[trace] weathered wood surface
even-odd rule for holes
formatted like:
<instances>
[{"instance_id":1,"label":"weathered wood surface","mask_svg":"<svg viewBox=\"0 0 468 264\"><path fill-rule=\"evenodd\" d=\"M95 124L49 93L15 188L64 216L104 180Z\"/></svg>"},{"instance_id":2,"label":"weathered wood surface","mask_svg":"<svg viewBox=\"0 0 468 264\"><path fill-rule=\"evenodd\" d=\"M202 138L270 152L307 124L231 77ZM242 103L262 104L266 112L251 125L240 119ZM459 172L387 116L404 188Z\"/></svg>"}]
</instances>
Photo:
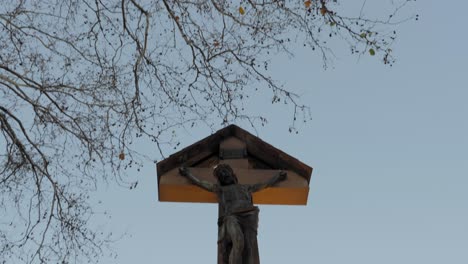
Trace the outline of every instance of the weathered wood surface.
<instances>
[{"instance_id":1,"label":"weathered wood surface","mask_svg":"<svg viewBox=\"0 0 468 264\"><path fill-rule=\"evenodd\" d=\"M223 140L233 136L246 143L248 156L259 160L267 164L272 168L277 169L285 169L290 170L310 181L312 171L311 167L301 162L297 159L276 148L244 130L234 125L231 125L183 149L157 164L157 170L158 176L162 175L170 170L182 165L191 166L201 161L210 156L219 152L219 145Z\"/></svg>"}]
</instances>

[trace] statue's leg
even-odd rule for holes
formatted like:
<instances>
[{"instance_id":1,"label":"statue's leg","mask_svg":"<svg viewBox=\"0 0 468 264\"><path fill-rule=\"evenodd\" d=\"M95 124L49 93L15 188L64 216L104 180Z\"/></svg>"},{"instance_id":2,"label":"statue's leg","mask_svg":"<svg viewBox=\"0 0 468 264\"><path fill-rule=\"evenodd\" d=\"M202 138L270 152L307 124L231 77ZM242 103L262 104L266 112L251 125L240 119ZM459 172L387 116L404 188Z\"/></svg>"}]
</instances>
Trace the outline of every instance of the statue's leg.
<instances>
[{"instance_id":1,"label":"statue's leg","mask_svg":"<svg viewBox=\"0 0 468 264\"><path fill-rule=\"evenodd\" d=\"M244 237L244 243L243 260L243 264L259 264L260 262L258 249L257 238L258 219L258 215L259 211L257 210L244 214L240 222Z\"/></svg>"},{"instance_id":2,"label":"statue's leg","mask_svg":"<svg viewBox=\"0 0 468 264\"><path fill-rule=\"evenodd\" d=\"M229 253L231 249L231 243L227 233L226 232L226 227L224 223L224 220L220 219L219 218L218 226L219 224L218 233L218 264L229 264Z\"/></svg>"},{"instance_id":3,"label":"statue's leg","mask_svg":"<svg viewBox=\"0 0 468 264\"><path fill-rule=\"evenodd\" d=\"M236 216L229 216L225 218L226 231L232 243L232 247L229 256L229 264L242 264L242 254L244 247L244 236L240 225Z\"/></svg>"}]
</instances>

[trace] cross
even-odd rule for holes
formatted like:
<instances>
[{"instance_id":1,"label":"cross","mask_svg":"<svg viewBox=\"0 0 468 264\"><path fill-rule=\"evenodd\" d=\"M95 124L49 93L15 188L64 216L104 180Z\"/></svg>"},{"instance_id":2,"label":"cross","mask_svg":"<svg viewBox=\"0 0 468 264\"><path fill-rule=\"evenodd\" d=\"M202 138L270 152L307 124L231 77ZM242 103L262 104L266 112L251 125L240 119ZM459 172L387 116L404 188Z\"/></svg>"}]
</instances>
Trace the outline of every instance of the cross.
<instances>
[{"instance_id":1,"label":"cross","mask_svg":"<svg viewBox=\"0 0 468 264\"><path fill-rule=\"evenodd\" d=\"M219 204L218 238L218 264L258 264L259 260L256 233L258 217L258 208L252 204L306 205L309 188L308 186L312 168L236 126L231 125L200 141L172 155L168 158L158 163L158 191L160 201L183 202L206 202ZM223 185L220 179L226 176L229 182L234 174L238 184L228 185Z\"/></svg>"}]
</instances>

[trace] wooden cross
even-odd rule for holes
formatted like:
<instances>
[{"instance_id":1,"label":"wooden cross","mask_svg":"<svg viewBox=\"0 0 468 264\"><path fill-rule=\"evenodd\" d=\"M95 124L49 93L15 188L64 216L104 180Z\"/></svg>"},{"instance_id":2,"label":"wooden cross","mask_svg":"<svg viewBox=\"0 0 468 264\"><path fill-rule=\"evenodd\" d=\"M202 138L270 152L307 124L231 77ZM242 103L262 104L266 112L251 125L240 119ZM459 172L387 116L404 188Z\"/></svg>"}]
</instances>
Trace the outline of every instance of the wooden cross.
<instances>
[{"instance_id":1,"label":"wooden cross","mask_svg":"<svg viewBox=\"0 0 468 264\"><path fill-rule=\"evenodd\" d=\"M281 170L286 171L288 175L286 180L276 185L253 194L253 203L258 204L306 205L309 189L309 184L312 168L236 126L231 125L200 141L174 154L157 164L158 178L159 201L218 203L216 194L207 191L193 184L186 178L179 175L179 167L188 167L190 171L200 179L212 183L218 183L213 174L213 167L219 164L227 164L232 167L240 184L254 184L267 181ZM223 264L218 247L218 263Z\"/></svg>"}]
</instances>

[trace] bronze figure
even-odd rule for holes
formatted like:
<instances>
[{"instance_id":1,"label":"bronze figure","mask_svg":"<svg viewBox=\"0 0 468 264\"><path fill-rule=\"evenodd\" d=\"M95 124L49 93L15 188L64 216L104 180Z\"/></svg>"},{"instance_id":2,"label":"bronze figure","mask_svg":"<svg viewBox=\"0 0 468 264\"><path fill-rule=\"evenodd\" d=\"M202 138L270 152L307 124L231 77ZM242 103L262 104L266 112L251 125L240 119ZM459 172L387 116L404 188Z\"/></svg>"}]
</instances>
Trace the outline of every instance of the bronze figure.
<instances>
[{"instance_id":1,"label":"bronze figure","mask_svg":"<svg viewBox=\"0 0 468 264\"><path fill-rule=\"evenodd\" d=\"M223 260L222 264L259 264L259 257L257 239L258 217L259 210L257 206L254 206L252 199L252 193L274 185L281 181L285 180L287 175L285 171L280 171L267 181L262 183L254 184L239 184L236 176L232 168L226 164L220 164L215 167L213 173L218 181L218 185L205 181L199 179L190 172L190 170L184 167L179 168L179 173L187 178L194 184L217 195L219 206L219 216L218 221L219 235L218 242L220 246Z\"/></svg>"}]
</instances>

